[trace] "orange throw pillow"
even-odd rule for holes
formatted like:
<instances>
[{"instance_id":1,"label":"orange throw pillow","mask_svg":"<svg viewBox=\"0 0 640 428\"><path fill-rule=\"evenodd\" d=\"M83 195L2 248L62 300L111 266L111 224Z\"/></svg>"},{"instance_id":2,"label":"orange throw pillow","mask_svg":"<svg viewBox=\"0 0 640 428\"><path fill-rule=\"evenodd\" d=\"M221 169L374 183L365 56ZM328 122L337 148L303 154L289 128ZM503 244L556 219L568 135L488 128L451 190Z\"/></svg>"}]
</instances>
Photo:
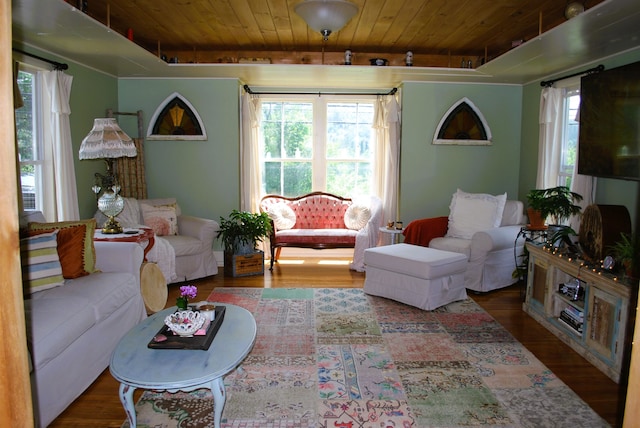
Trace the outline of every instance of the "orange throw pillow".
<instances>
[{"instance_id":1,"label":"orange throw pillow","mask_svg":"<svg viewBox=\"0 0 640 428\"><path fill-rule=\"evenodd\" d=\"M31 236L52 231L58 229L57 246L58 253L62 267L62 271L64 279L72 279L88 275L95 272L95 250L93 238L96 226L96 219L85 220L47 223L40 223L32 222L28 224L29 235Z\"/></svg>"}]
</instances>

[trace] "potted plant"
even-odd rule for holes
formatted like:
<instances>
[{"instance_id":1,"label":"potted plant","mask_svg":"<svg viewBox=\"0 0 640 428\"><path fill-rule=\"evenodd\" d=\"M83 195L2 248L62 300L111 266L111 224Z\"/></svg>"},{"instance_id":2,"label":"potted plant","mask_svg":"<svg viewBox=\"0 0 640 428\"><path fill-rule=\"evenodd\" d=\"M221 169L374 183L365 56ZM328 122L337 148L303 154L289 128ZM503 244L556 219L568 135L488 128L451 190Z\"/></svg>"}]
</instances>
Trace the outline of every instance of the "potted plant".
<instances>
[{"instance_id":1,"label":"potted plant","mask_svg":"<svg viewBox=\"0 0 640 428\"><path fill-rule=\"evenodd\" d=\"M570 190L567 186L558 186L553 188L543 189L533 189L527 195L529 220L533 223L537 215L534 211L538 212L543 222L550 216L554 225L560 225L563 221L568 219L572 216L580 213L581 207L575 203L582 201L582 196Z\"/></svg>"},{"instance_id":2,"label":"potted plant","mask_svg":"<svg viewBox=\"0 0 640 428\"><path fill-rule=\"evenodd\" d=\"M615 262L624 268L625 275L633 279L637 279L640 275L640 238L636 235L621 233L621 239L611 246L610 249L614 258Z\"/></svg>"},{"instance_id":3,"label":"potted plant","mask_svg":"<svg viewBox=\"0 0 640 428\"><path fill-rule=\"evenodd\" d=\"M227 219L220 217L220 229L217 236L222 239L225 253L229 253L234 255L243 254L249 254L256 251L257 243L270 235L272 228L271 220L267 213L254 213L243 211L233 210Z\"/></svg>"}]
</instances>

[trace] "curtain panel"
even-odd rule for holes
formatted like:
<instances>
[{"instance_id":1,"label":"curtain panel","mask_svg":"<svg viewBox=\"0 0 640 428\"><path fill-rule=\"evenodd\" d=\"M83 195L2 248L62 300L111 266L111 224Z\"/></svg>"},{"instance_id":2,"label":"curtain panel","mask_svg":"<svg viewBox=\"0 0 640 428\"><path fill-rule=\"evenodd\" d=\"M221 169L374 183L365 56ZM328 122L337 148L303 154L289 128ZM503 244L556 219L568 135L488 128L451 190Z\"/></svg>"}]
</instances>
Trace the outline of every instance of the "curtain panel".
<instances>
[{"instance_id":1,"label":"curtain panel","mask_svg":"<svg viewBox=\"0 0 640 428\"><path fill-rule=\"evenodd\" d=\"M241 187L241 210L258 213L261 194L261 168L259 148L260 117L261 103L259 97L245 92L241 97L241 143L240 147L241 165L240 183Z\"/></svg>"},{"instance_id":2,"label":"curtain panel","mask_svg":"<svg viewBox=\"0 0 640 428\"><path fill-rule=\"evenodd\" d=\"M381 199L383 204L384 221L399 219L398 205L399 193L400 149L401 111L397 93L393 95L380 96L376 99L373 126L376 131L377 139L377 157L375 169L375 185L374 190Z\"/></svg>"},{"instance_id":3,"label":"curtain panel","mask_svg":"<svg viewBox=\"0 0 640 428\"><path fill-rule=\"evenodd\" d=\"M543 189L558 186L558 180L561 161L563 143L564 105L566 88L547 87L542 90L540 101L540 115L539 120L540 128L537 177L536 182L536 188ZM584 199L577 204L583 209L594 202L594 197L596 185L596 177L581 175L577 173L578 163L578 152L576 158L571 183L571 190L581 195ZM573 216L569 220L569 225L578 233L580 225L580 216ZM579 122L579 112L575 120Z\"/></svg>"},{"instance_id":4,"label":"curtain panel","mask_svg":"<svg viewBox=\"0 0 640 428\"><path fill-rule=\"evenodd\" d=\"M69 101L73 77L68 75L61 71L42 71L37 73L37 78L42 89L42 101L40 105L43 128L42 137L44 154L43 177L43 212L48 221L70 221L79 219L79 212L73 152L69 118L71 111Z\"/></svg>"}]
</instances>

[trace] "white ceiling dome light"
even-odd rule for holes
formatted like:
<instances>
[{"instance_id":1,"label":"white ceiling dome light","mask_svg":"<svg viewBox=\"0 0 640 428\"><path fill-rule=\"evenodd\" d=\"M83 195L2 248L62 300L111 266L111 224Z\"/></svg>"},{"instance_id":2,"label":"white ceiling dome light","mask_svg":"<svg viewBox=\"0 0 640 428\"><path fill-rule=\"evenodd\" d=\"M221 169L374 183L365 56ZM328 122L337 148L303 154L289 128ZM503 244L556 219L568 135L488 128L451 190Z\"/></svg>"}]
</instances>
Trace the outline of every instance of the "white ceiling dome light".
<instances>
[{"instance_id":1,"label":"white ceiling dome light","mask_svg":"<svg viewBox=\"0 0 640 428\"><path fill-rule=\"evenodd\" d=\"M324 40L328 40L330 34L343 28L358 12L358 6L346 0L305 0L294 7L295 12L302 17L310 28L321 33Z\"/></svg>"}]
</instances>

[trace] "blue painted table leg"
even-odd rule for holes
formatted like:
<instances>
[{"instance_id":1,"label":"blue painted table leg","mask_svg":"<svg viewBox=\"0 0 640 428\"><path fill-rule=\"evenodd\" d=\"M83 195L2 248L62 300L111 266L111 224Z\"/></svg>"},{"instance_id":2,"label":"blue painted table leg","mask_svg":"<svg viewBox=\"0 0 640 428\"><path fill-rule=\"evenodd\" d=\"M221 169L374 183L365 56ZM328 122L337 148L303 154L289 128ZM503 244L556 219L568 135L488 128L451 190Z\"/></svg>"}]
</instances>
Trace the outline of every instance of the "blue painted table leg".
<instances>
[{"instance_id":1,"label":"blue painted table leg","mask_svg":"<svg viewBox=\"0 0 640 428\"><path fill-rule=\"evenodd\" d=\"M225 405L226 398L226 394L224 384L222 377L215 379L210 382L210 388L212 392L213 397L214 411L214 428L220 428L221 420L222 413Z\"/></svg>"},{"instance_id":2,"label":"blue painted table leg","mask_svg":"<svg viewBox=\"0 0 640 428\"><path fill-rule=\"evenodd\" d=\"M120 400L124 408L129 424L131 428L136 428L136 415L135 408L133 400L133 395L135 388L129 385L121 383L119 389L119 394Z\"/></svg>"}]
</instances>

